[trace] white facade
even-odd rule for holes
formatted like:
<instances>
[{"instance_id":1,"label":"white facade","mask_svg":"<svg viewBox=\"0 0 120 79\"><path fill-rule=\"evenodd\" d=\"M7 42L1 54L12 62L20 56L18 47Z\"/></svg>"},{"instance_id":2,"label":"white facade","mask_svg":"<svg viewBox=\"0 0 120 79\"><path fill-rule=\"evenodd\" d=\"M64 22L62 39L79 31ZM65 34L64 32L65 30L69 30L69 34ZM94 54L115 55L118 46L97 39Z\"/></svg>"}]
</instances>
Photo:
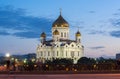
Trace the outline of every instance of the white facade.
<instances>
[{"instance_id":1,"label":"white facade","mask_svg":"<svg viewBox=\"0 0 120 79\"><path fill-rule=\"evenodd\" d=\"M43 62L44 64L45 60L49 60L53 61L52 60L57 58L61 59L62 58L69 58L74 60L74 63L77 63L77 60L82 57L83 57L84 51L84 47L82 45L80 39L81 41L81 35L79 31L74 35L76 36L75 40L70 40L69 37L69 25L64 19L61 14L60 15L54 23L53 22L52 29L52 39L50 40L46 40L46 34L43 32L40 37L40 41L41 40L39 45L37 47L37 51L36 53L38 61Z\"/></svg>"}]
</instances>

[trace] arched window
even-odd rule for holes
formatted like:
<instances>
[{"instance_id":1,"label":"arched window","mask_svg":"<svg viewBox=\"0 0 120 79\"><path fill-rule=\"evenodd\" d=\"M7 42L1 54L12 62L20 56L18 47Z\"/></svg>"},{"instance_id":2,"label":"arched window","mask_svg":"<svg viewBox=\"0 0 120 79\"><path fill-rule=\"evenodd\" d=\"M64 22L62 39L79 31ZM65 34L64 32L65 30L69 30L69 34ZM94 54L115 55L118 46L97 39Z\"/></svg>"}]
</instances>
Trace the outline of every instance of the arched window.
<instances>
[{"instance_id":1,"label":"arched window","mask_svg":"<svg viewBox=\"0 0 120 79\"><path fill-rule=\"evenodd\" d=\"M78 52L78 57L79 55L79 50Z\"/></svg>"},{"instance_id":2,"label":"arched window","mask_svg":"<svg viewBox=\"0 0 120 79\"><path fill-rule=\"evenodd\" d=\"M73 43L72 46L73 47L74 47Z\"/></svg>"},{"instance_id":3,"label":"arched window","mask_svg":"<svg viewBox=\"0 0 120 79\"><path fill-rule=\"evenodd\" d=\"M61 31L61 37L63 37L63 33Z\"/></svg>"},{"instance_id":4,"label":"arched window","mask_svg":"<svg viewBox=\"0 0 120 79\"><path fill-rule=\"evenodd\" d=\"M67 50L66 52L66 57L67 55Z\"/></svg>"},{"instance_id":5,"label":"arched window","mask_svg":"<svg viewBox=\"0 0 120 79\"><path fill-rule=\"evenodd\" d=\"M79 41L80 43L80 38Z\"/></svg>"},{"instance_id":6,"label":"arched window","mask_svg":"<svg viewBox=\"0 0 120 79\"><path fill-rule=\"evenodd\" d=\"M53 56L55 56L55 52L53 50Z\"/></svg>"},{"instance_id":7,"label":"arched window","mask_svg":"<svg viewBox=\"0 0 120 79\"><path fill-rule=\"evenodd\" d=\"M66 37L66 33L64 33L64 37Z\"/></svg>"},{"instance_id":8,"label":"arched window","mask_svg":"<svg viewBox=\"0 0 120 79\"><path fill-rule=\"evenodd\" d=\"M50 52L48 50L48 56L50 56Z\"/></svg>"},{"instance_id":9,"label":"arched window","mask_svg":"<svg viewBox=\"0 0 120 79\"><path fill-rule=\"evenodd\" d=\"M73 59L74 55L74 51L71 51L71 56Z\"/></svg>"},{"instance_id":10,"label":"arched window","mask_svg":"<svg viewBox=\"0 0 120 79\"><path fill-rule=\"evenodd\" d=\"M59 53L57 50L57 55L58 57Z\"/></svg>"}]
</instances>

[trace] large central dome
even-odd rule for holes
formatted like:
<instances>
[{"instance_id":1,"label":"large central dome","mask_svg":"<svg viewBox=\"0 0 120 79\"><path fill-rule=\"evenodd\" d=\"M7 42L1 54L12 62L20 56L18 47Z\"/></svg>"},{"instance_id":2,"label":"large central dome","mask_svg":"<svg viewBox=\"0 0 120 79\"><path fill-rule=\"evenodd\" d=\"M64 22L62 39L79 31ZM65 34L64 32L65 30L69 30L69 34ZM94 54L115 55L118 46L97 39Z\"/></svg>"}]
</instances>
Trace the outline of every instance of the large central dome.
<instances>
[{"instance_id":1,"label":"large central dome","mask_svg":"<svg viewBox=\"0 0 120 79\"><path fill-rule=\"evenodd\" d=\"M53 21L52 27L69 27L69 25L67 21L63 18L61 14L60 15L54 22Z\"/></svg>"}]
</instances>

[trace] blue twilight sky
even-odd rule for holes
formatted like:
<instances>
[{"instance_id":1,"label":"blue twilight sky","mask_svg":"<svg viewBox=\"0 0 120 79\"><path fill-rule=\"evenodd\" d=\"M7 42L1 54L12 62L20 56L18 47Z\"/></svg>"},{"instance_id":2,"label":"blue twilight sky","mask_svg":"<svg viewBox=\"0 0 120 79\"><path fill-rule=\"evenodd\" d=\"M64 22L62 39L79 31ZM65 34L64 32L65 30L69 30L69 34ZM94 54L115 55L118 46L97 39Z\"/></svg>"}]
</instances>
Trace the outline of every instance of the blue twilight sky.
<instances>
[{"instance_id":1,"label":"blue twilight sky","mask_svg":"<svg viewBox=\"0 0 120 79\"><path fill-rule=\"evenodd\" d=\"M12 54L22 54L36 52L36 48L39 43L39 38L42 31L46 32L48 40L49 39L51 39L51 27L52 23L56 20L60 13L58 12L60 12L59 8L62 8L62 16L66 19L70 26L70 37L71 39L75 39L74 35L78 29L78 25L80 27L79 29L82 35L82 43L85 47L84 52L84 56L91 57L98 57L102 56L107 57L111 57L115 56L115 54L120 52L120 0L0 0L0 54L4 54L8 52Z\"/></svg>"}]
</instances>

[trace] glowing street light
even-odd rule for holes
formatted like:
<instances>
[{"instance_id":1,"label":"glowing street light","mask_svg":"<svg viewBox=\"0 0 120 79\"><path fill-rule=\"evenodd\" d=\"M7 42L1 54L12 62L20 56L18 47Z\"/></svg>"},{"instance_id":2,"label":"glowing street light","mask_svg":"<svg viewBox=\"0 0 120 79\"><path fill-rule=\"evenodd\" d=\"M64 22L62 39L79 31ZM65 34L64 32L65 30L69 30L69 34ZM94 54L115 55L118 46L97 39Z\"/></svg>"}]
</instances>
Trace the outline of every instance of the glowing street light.
<instances>
[{"instance_id":1,"label":"glowing street light","mask_svg":"<svg viewBox=\"0 0 120 79\"><path fill-rule=\"evenodd\" d=\"M10 57L10 54L8 53L7 52L5 56L7 57Z\"/></svg>"},{"instance_id":2,"label":"glowing street light","mask_svg":"<svg viewBox=\"0 0 120 79\"><path fill-rule=\"evenodd\" d=\"M25 60L22 62L26 63L27 61L27 59L23 59Z\"/></svg>"}]
</instances>

